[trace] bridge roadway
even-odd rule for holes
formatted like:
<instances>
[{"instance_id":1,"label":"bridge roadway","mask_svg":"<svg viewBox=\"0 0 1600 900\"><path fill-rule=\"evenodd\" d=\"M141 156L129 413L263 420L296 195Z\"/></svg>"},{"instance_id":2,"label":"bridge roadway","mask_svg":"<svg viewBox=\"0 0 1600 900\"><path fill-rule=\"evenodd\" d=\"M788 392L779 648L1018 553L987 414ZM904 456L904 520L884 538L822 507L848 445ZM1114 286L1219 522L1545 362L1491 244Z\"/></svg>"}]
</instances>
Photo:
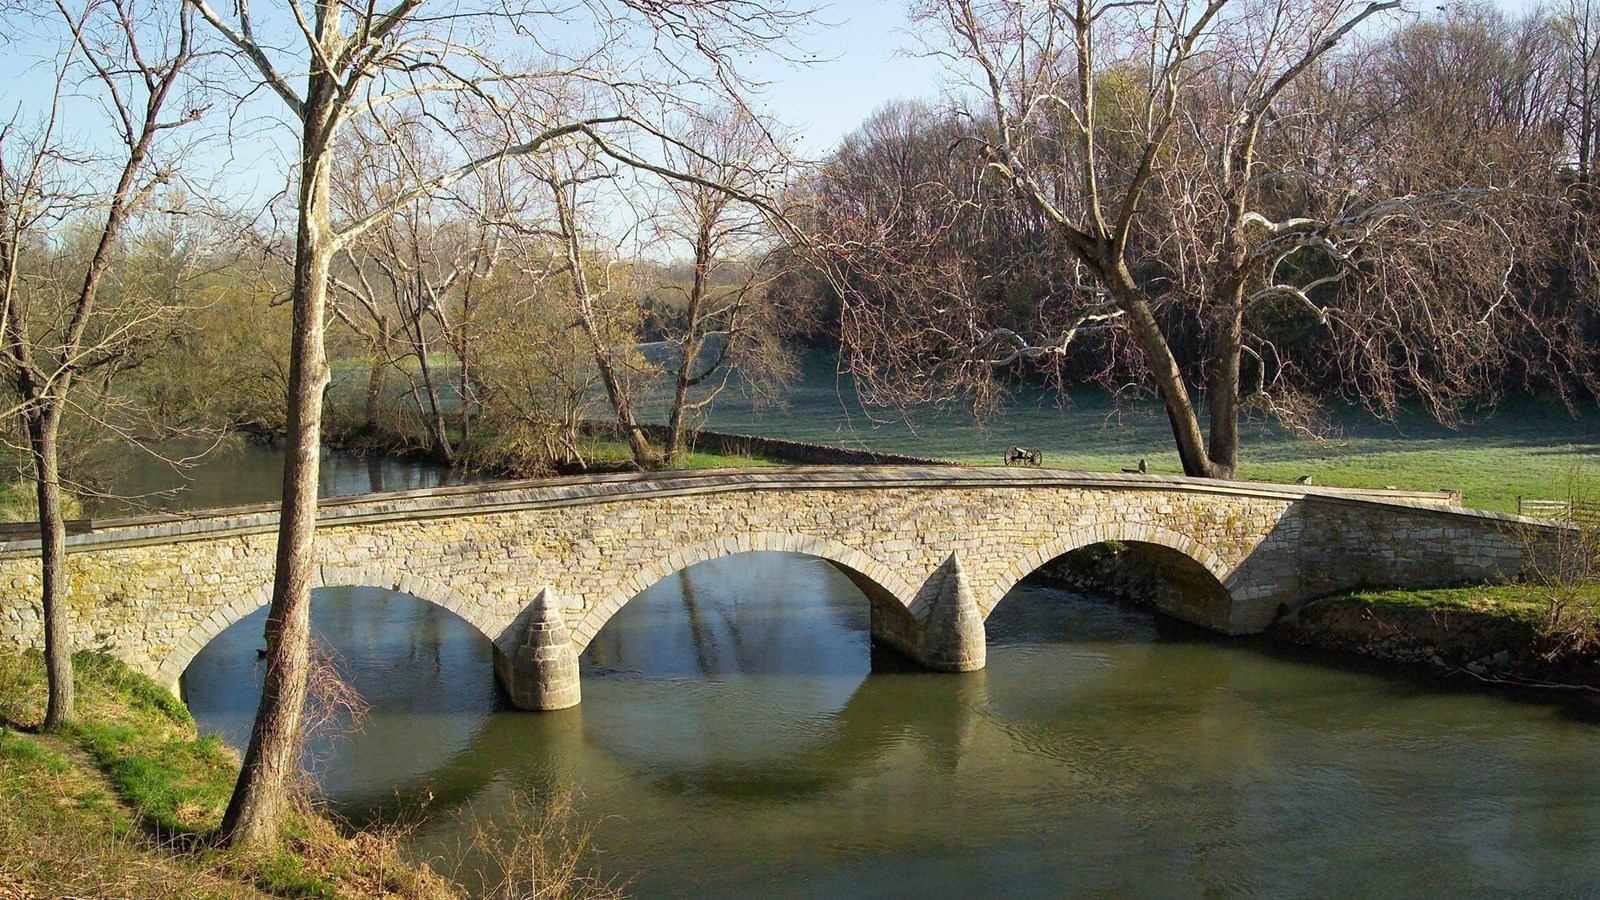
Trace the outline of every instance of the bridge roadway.
<instances>
[{"instance_id":1,"label":"bridge roadway","mask_svg":"<svg viewBox=\"0 0 1600 900\"><path fill-rule=\"evenodd\" d=\"M848 575L869 599L873 638L936 670L969 671L984 666L984 619L1017 582L1057 556L1100 542L1120 541L1151 559L1164 582L1155 603L1171 615L1229 634L1253 633L1310 598L1365 585L1429 586L1493 578L1522 570L1530 519L1459 508L1447 492L1370 491L1051 470L947 467L786 467L590 476L484 484L329 499L319 512L319 575L322 586L372 586L403 591L453 611L495 643L496 672L518 707L557 709L579 702L577 657L616 611L660 578L708 559L747 551L789 551L824 558ZM189 662L213 637L269 601L278 515L275 504L94 522L90 532L69 537L70 627L77 646L101 648L174 688ZM0 543L0 645L39 646L37 540Z\"/></svg>"}]
</instances>

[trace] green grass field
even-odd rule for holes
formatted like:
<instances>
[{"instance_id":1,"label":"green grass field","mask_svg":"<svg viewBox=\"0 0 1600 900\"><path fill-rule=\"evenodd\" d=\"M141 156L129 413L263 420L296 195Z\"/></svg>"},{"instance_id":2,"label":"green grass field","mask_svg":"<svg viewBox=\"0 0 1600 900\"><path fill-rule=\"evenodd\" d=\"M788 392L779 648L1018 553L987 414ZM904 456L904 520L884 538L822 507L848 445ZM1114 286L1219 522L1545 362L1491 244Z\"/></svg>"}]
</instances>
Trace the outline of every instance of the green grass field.
<instances>
[{"instance_id":1,"label":"green grass field","mask_svg":"<svg viewBox=\"0 0 1600 900\"><path fill-rule=\"evenodd\" d=\"M1600 410L1592 407L1576 416L1559 404L1519 398L1471 416L1457 428L1448 428L1417 412L1386 423L1357 408L1330 409L1326 438L1310 441L1257 421L1246 425L1241 452L1241 479L1286 482L1308 474L1316 485L1460 490L1467 506L1515 512L1518 498L1565 499L1573 484L1600 482ZM702 426L723 431L951 459L982 465L999 464L1005 448L1015 445L1043 449L1047 467L1117 472L1145 460L1152 473L1177 474L1181 471L1165 417L1152 399L1119 405L1101 390L1072 391L1063 402L1048 391L1026 390L982 422L961 414L902 414L862 409L849 376L836 372L833 356L815 351L804 356L798 378L776 394L778 402L755 403L734 385L721 396ZM346 361L335 364L335 394L349 396L365 380L363 361ZM664 421L666 392L664 384L640 403L646 421ZM684 464L690 468L759 462L698 454ZM596 446L598 459L622 458L621 447Z\"/></svg>"},{"instance_id":2,"label":"green grass field","mask_svg":"<svg viewBox=\"0 0 1600 900\"><path fill-rule=\"evenodd\" d=\"M1242 479L1287 482L1308 473L1318 485L1461 490L1467 506L1515 512L1518 497L1565 499L1573 480L1592 483L1600 477L1600 409L1575 417L1560 405L1519 399L1478 415L1457 429L1447 428L1418 413L1387 423L1355 408L1331 411L1328 437L1319 441L1300 438L1257 422L1246 427L1241 450ZM1043 392L1024 392L997 414L980 423L961 416L891 417L879 412L876 422L855 401L849 377L834 373L831 359L817 353L806 358L802 376L786 391L784 404L761 408L729 389L705 424L719 430L954 459L975 464L998 464L1006 447L1016 445L1043 449L1047 467L1119 472L1145 458L1152 473L1181 473L1166 419L1155 402L1116 406L1103 391L1075 391L1063 405Z\"/></svg>"}]
</instances>

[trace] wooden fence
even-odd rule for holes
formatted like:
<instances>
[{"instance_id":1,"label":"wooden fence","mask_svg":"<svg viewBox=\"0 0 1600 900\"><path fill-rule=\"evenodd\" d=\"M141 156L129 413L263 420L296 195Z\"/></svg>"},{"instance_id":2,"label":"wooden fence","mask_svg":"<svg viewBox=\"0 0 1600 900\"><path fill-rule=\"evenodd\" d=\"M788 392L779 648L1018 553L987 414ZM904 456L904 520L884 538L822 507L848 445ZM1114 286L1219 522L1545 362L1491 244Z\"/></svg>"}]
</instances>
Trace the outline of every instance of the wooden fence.
<instances>
[{"instance_id":1,"label":"wooden fence","mask_svg":"<svg viewBox=\"0 0 1600 900\"><path fill-rule=\"evenodd\" d=\"M1561 500L1529 499L1518 495L1517 514L1531 517L1567 521L1586 526L1600 527L1600 501L1590 499L1572 498Z\"/></svg>"}]
</instances>

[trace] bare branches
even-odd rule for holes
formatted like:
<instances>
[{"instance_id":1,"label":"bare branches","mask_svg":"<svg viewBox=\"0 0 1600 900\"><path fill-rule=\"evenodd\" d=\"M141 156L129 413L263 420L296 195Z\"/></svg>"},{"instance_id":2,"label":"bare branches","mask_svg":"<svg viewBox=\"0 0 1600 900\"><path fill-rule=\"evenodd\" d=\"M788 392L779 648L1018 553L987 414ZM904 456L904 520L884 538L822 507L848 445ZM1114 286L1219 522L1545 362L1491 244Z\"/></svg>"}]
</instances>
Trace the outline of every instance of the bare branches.
<instances>
[{"instance_id":1,"label":"bare branches","mask_svg":"<svg viewBox=\"0 0 1600 900\"><path fill-rule=\"evenodd\" d=\"M522 143L493 150L478 156L466 163L413 184L383 204L341 229L334 241L335 247L342 247L410 203L448 188L489 167L513 158L539 153L561 138L577 134L595 135L594 127L603 124L631 121L627 116L601 116L561 124L547 129Z\"/></svg>"},{"instance_id":2,"label":"bare branches","mask_svg":"<svg viewBox=\"0 0 1600 900\"><path fill-rule=\"evenodd\" d=\"M1388 0L1213 0L1209 3L927 0L917 7L932 50L967 74L972 92L934 120L890 135L871 123L821 177L818 232L831 238L822 266L840 300L856 370L876 399L922 402L993 397L992 365L1031 363L1055 374L1151 383L1164 401L1186 473L1228 477L1236 466L1241 409L1299 410L1310 395L1289 376L1310 380L1333 359L1386 412L1413 389L1447 412L1485 370L1482 333L1500 319L1522 255L1505 213L1514 205L1515 155L1537 144L1536 126L1492 147L1506 155L1475 169L1440 163L1405 135L1386 145L1371 120L1402 121L1372 79L1362 80L1367 57L1338 51L1398 4ZM1319 328L1289 349L1266 333L1291 318ZM1522 123L1536 121L1537 96L1523 87L1522 100L1485 103L1519 109ZM1191 384L1202 388L1210 408L1210 442L1202 437ZM1456 288L1448 303L1426 295L1429 277ZM1455 361L1435 372L1420 360L1435 355ZM1452 140L1484 146L1484 140L1464 133ZM1406 129L1426 125L1420 107ZM1071 289L1084 281L1099 293Z\"/></svg>"},{"instance_id":3,"label":"bare branches","mask_svg":"<svg viewBox=\"0 0 1600 900\"><path fill-rule=\"evenodd\" d=\"M104 0L75 8L60 0L53 4L63 32L54 36L68 50L44 124L28 139L22 139L13 120L0 133L0 371L16 414L6 425L19 425L35 488L41 549L41 601L50 692L45 728L58 728L74 715L71 653L61 605L66 599L64 490L72 481L62 470L61 448L67 416L75 413L118 435L131 436L129 427L112 416L123 405L111 392L112 379L136 363L177 315L172 295L143 292L126 278L110 300L101 296L127 225L169 177L157 161L158 139L199 118L202 107L184 110L172 121L162 118L193 55L187 9L177 10L175 33L146 23L153 11L134 8L132 0ZM62 83L82 71L110 112L119 150L100 161L92 152L66 149L57 131ZM42 226L52 220L80 222L90 246L54 247ZM114 185L95 183L102 164ZM82 178L82 189L64 190L67 180Z\"/></svg>"},{"instance_id":4,"label":"bare branches","mask_svg":"<svg viewBox=\"0 0 1600 900\"><path fill-rule=\"evenodd\" d=\"M687 415L712 404L738 370L747 386L758 389L787 376L790 358L781 343L787 327L767 289L776 276L770 251L761 246L773 236L762 219L772 206L762 198L775 193L785 162L767 146L765 129L752 117L734 108L704 117L680 140L666 141L665 198L654 226L673 249L690 257L686 274L659 270L656 281L677 294L678 303L657 301L653 305L665 342L676 354L666 362L673 379L665 450L669 464L683 452Z\"/></svg>"},{"instance_id":5,"label":"bare branches","mask_svg":"<svg viewBox=\"0 0 1600 900\"><path fill-rule=\"evenodd\" d=\"M1007 328L997 327L977 336L967 354L984 365L999 367L1008 366L1022 360L1038 362L1053 356L1064 357L1078 335L1083 332L1112 328L1111 323L1126 315L1123 310L1111 310L1106 312L1086 314L1073 323L1060 337L1051 343L1042 346L1032 344L1023 336Z\"/></svg>"},{"instance_id":6,"label":"bare branches","mask_svg":"<svg viewBox=\"0 0 1600 900\"><path fill-rule=\"evenodd\" d=\"M230 43L241 51L252 65L260 74L263 80L296 116L304 116L304 101L290 86L287 80L275 67L255 38L248 0L238 0L236 7L238 28L232 27L229 22L217 14L205 0L184 0L196 9L209 24Z\"/></svg>"}]
</instances>

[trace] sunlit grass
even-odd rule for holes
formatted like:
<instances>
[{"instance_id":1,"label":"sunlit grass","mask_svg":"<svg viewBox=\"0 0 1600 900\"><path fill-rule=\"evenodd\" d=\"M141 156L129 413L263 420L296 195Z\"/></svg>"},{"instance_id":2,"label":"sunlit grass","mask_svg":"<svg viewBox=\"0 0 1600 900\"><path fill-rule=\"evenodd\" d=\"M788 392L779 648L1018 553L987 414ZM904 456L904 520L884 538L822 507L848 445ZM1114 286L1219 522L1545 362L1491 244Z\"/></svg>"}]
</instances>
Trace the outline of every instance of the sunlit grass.
<instances>
[{"instance_id":1,"label":"sunlit grass","mask_svg":"<svg viewBox=\"0 0 1600 900\"><path fill-rule=\"evenodd\" d=\"M1435 611L1458 609L1487 613L1515 620L1536 623L1542 620L1549 605L1548 592L1537 585L1519 584L1493 584L1453 588L1369 590L1346 595L1344 599L1378 609L1384 608ZM1600 601L1600 585L1589 585L1582 589L1585 596L1592 600Z\"/></svg>"},{"instance_id":2,"label":"sunlit grass","mask_svg":"<svg viewBox=\"0 0 1600 900\"><path fill-rule=\"evenodd\" d=\"M1240 478L1287 483L1308 474L1315 485L1460 491L1467 506L1515 512L1518 497L1564 499L1572 481L1600 477L1600 410L1589 408L1576 417L1560 405L1517 398L1470 417L1457 428L1447 428L1415 411L1389 423L1356 408L1331 411L1323 440L1305 439L1255 421L1243 430ZM803 377L787 391L784 406L762 408L731 392L718 403L707 424L712 429L950 459L980 465L998 465L1007 446L1041 448L1047 467L1114 472L1137 467L1141 458L1153 474L1181 473L1167 420L1153 401L1117 406L1103 392L1075 391L1064 406L1043 392L1024 392L1005 408L977 423L962 415L894 417L879 412L873 419L854 402L849 378L835 373L830 357L808 356Z\"/></svg>"},{"instance_id":3,"label":"sunlit grass","mask_svg":"<svg viewBox=\"0 0 1600 900\"><path fill-rule=\"evenodd\" d=\"M0 838L0 897L6 897L8 871L38 896L149 896L153 897L270 896L305 898L366 897L448 897L456 895L438 879L400 862L392 838L377 834L346 838L330 821L298 804L287 820L287 843L277 851L249 855L216 849L212 840L240 769L237 755L214 737L199 737L185 707L170 692L111 658L87 652L75 655L78 717L55 735L33 735L17 731L38 722L44 710L43 659L31 654L0 653Z\"/></svg>"},{"instance_id":4,"label":"sunlit grass","mask_svg":"<svg viewBox=\"0 0 1600 900\"><path fill-rule=\"evenodd\" d=\"M1559 404L1517 398L1467 416L1457 428L1448 428L1415 411L1389 423L1356 408L1330 409L1322 440L1305 439L1256 421L1245 425L1239 477L1246 480L1289 482L1308 474L1317 485L1421 490L1456 489L1470 507L1515 512L1518 497L1562 499L1574 477L1600 479L1600 410L1590 406L1576 416ZM1041 448L1047 467L1116 472L1144 461L1152 474L1181 473L1167 420L1153 399L1117 405L1104 391L1075 390L1063 401L1046 391L1024 390L1003 408L977 422L963 413L937 414L917 410L910 416L860 406L850 377L837 372L833 356L815 351L804 356L797 379L758 402L732 385L718 400L703 425L714 430L954 460L979 465L998 465L1007 446ZM347 359L336 366L335 393L364 387L364 361ZM654 423L665 420L667 395L664 382L638 400L643 419ZM761 461L697 453L681 465L687 468L756 464ZM627 452L619 447L596 446L598 460L622 462Z\"/></svg>"},{"instance_id":5,"label":"sunlit grass","mask_svg":"<svg viewBox=\"0 0 1600 900\"><path fill-rule=\"evenodd\" d=\"M673 464L673 469L703 469L775 465L774 461L756 456L741 454L727 454L693 451L681 455ZM602 468L619 467L632 463L631 451L626 443L618 440L592 439L583 442L581 446L586 461L593 467Z\"/></svg>"}]
</instances>

